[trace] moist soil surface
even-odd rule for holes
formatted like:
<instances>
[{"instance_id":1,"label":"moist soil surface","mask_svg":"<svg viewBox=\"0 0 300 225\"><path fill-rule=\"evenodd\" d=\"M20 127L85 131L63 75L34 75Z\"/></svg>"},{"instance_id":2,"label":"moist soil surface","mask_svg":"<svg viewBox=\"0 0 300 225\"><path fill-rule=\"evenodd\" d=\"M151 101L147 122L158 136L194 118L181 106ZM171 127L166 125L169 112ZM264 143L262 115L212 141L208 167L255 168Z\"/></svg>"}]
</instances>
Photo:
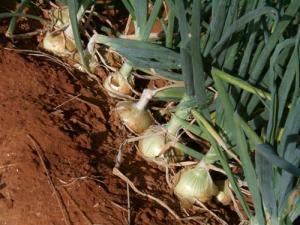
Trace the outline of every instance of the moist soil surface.
<instances>
[{"instance_id":1,"label":"moist soil surface","mask_svg":"<svg viewBox=\"0 0 300 225\"><path fill-rule=\"evenodd\" d=\"M0 171L0 225L89 225L93 224L110 225L135 224L147 225L172 224L217 224L205 210L197 210L197 214L201 217L198 222L190 221L180 221L174 218L168 210L148 198L137 194L127 187L126 183L112 173L115 163L115 159L120 146L128 136L129 132L122 126L114 112L114 106L116 102L107 96L98 83L87 79L87 75L66 68L46 57L30 55L26 52L15 51L21 48L31 48L37 44L33 41L29 40L13 44L4 37L8 20L3 20L0 25ZM150 194L163 200L180 216L186 216L182 211L179 203L166 183L163 171L139 157L133 144L125 146L120 170L133 182L140 191ZM100 81L106 76L106 71L99 69L97 75ZM226 213L221 212L223 218Z\"/></svg>"}]
</instances>

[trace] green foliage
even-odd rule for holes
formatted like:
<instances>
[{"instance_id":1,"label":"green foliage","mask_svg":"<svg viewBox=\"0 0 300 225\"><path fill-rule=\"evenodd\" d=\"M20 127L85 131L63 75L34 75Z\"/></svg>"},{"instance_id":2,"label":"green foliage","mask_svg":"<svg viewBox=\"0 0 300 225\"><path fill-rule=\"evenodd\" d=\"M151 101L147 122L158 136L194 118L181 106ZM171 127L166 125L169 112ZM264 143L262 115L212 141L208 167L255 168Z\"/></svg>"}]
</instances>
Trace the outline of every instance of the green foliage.
<instances>
[{"instance_id":1,"label":"green foliage","mask_svg":"<svg viewBox=\"0 0 300 225\"><path fill-rule=\"evenodd\" d=\"M168 46L179 52L180 56L173 52L167 55L168 50L153 44L137 43L133 42L115 47L116 40L110 42L110 46L119 52L135 65L156 70L171 71L175 69L181 71L187 94L196 100L193 113L199 126L190 126L182 121L183 126L194 134L207 139L218 152L220 162L226 172L235 193L242 205L250 220L259 224L290 224L299 213L299 201L288 202L288 197L297 187L299 172L299 138L300 124L294 121L300 121L299 78L299 37L300 28L291 23L300 15L300 1L276 1L272 2L262 1L190 1L189 5L181 1L176 1L167 0L171 12L169 28L170 34L166 35ZM211 132L213 127L234 151L238 155L241 162L245 178L252 196L255 209L255 219L247 206L233 175L228 167L228 156L219 145L218 140ZM218 98L208 108L207 86L209 82L218 92ZM180 42L174 46L176 39L170 40L174 32L174 25L177 21L179 26ZM134 50L139 49L141 57L134 56ZM211 120L211 113L216 114L216 120ZM172 80L177 80L177 76L172 76ZM288 211L287 204L291 205ZM254 149L255 160L252 153Z\"/></svg>"}]
</instances>

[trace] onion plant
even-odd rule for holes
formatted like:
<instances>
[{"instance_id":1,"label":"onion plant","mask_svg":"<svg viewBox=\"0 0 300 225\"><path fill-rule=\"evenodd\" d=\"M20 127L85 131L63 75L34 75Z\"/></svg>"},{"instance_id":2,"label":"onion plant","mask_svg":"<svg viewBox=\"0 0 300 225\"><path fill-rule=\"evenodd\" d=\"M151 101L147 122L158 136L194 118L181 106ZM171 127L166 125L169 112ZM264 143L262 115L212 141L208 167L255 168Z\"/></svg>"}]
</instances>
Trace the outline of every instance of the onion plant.
<instances>
[{"instance_id":1,"label":"onion plant","mask_svg":"<svg viewBox=\"0 0 300 225\"><path fill-rule=\"evenodd\" d=\"M119 102L116 107L116 110L119 115L120 118L126 127L130 130L135 133L141 133L154 123L154 120L150 112L146 108L149 101L152 97L152 94L150 90L145 89L143 92L141 97L138 102L135 103L131 101L127 101Z\"/></svg>"},{"instance_id":2,"label":"onion plant","mask_svg":"<svg viewBox=\"0 0 300 225\"><path fill-rule=\"evenodd\" d=\"M223 205L227 205L231 203L231 197L230 193L228 180L220 180L215 183L209 171L209 166L217 162L219 157L217 153L215 148L212 147L202 158L196 166L185 168L178 172L175 178L174 194L179 198L181 203L184 208L189 208L198 201L203 202L210 201L214 196L218 202L222 203Z\"/></svg>"},{"instance_id":3,"label":"onion plant","mask_svg":"<svg viewBox=\"0 0 300 225\"><path fill-rule=\"evenodd\" d=\"M173 100L179 99L183 96L184 92L182 91L182 87L172 85L174 86L167 86L162 88L158 88L153 90L151 89L144 89L141 96L138 101L122 101L117 103L116 107L116 111L124 125L131 131L136 134L140 134L155 123L154 119L151 113L147 108L149 101L153 99L160 100L172 99Z\"/></svg>"},{"instance_id":4,"label":"onion plant","mask_svg":"<svg viewBox=\"0 0 300 225\"><path fill-rule=\"evenodd\" d=\"M66 6L61 8L52 10L51 16L54 31L48 31L43 39L42 46L45 50L63 58L71 58L75 55L77 51L74 39L72 30L70 25L69 16L69 10ZM65 29L62 32L61 29Z\"/></svg>"},{"instance_id":5,"label":"onion plant","mask_svg":"<svg viewBox=\"0 0 300 225\"><path fill-rule=\"evenodd\" d=\"M144 132L143 137L139 142L138 147L139 147L139 151L143 157L152 161L161 159L167 162L178 162L183 158L183 154L175 147L175 143L177 142L176 137L178 132L181 127L180 123L177 121L175 116L173 116L168 123L162 126L161 125L153 126ZM186 119L188 115L187 108L183 105L188 101L188 97L186 95L181 101L176 110L175 115L180 118Z\"/></svg>"},{"instance_id":6,"label":"onion plant","mask_svg":"<svg viewBox=\"0 0 300 225\"><path fill-rule=\"evenodd\" d=\"M43 40L42 47L46 50L52 53L61 57L68 58L73 58L77 63L78 61L81 65L78 67L87 71L94 71L96 62L95 58L90 56L89 52L84 50L83 48L79 30L80 24L81 19L84 14L86 9L95 1L91 0L83 0L79 1L73 0L69 0L67 1L58 1L60 4L60 8L51 10L52 19L51 25L54 30L47 32Z\"/></svg>"},{"instance_id":7,"label":"onion plant","mask_svg":"<svg viewBox=\"0 0 300 225\"><path fill-rule=\"evenodd\" d=\"M15 12L11 13L1 13L0 18L7 17L12 17L7 31L6 36L10 38L14 38L13 32L14 33L16 26L18 17L26 17L40 21L48 31L46 33L41 46L46 50L54 54L64 58L71 58L80 64L78 68L87 71L93 70L96 65L95 57L92 57L87 51L83 49L79 29L80 25L80 21L86 10L90 5L94 4L94 0L59 0L55 1L59 6L59 8L51 9L50 12L51 21L49 22L38 16L22 13L26 7L36 7L33 2L26 0L21 0Z\"/></svg>"},{"instance_id":8,"label":"onion plant","mask_svg":"<svg viewBox=\"0 0 300 225\"><path fill-rule=\"evenodd\" d=\"M174 193L180 200L184 208L190 207L197 201L206 202L212 199L212 197L218 195L218 188L215 184L210 174L208 169L200 163L198 165L192 168L187 168L181 171L179 175L178 180L174 188Z\"/></svg>"},{"instance_id":9,"label":"onion plant","mask_svg":"<svg viewBox=\"0 0 300 225\"><path fill-rule=\"evenodd\" d=\"M134 35L136 40L140 40L145 41L148 39L154 24L162 7L162 0L158 0L154 2L153 8L150 14L148 8L149 1L145 0L134 1L132 0L122 0L125 6L129 12L134 25ZM125 61L121 68L116 72L109 74L109 75L104 82L104 86L110 96L115 97L125 97L131 95L133 91L134 85L134 78L131 73L133 69L132 65L126 61ZM91 39L89 44L92 51L92 46L96 43L102 43L98 35L96 33ZM122 46L126 47L125 42Z\"/></svg>"},{"instance_id":10,"label":"onion plant","mask_svg":"<svg viewBox=\"0 0 300 225\"><path fill-rule=\"evenodd\" d=\"M180 118L186 122L192 117L197 121L197 125L190 125L181 121L176 128L180 129L184 127L195 135L207 139L218 156L218 160L214 164L222 167L226 174L232 190L251 224L291 224L300 214L300 208L298 184L299 168L299 137L300 127L298 121L300 106L299 91L300 87L299 58L299 48L300 32L299 25L300 1L239 1L235 0L227 1L193 1L185 2L178 0L166 2L175 15L179 25L180 41L172 53L166 48L149 43L134 41L126 42L123 46L119 40L102 39L133 64L156 72L161 76L166 78L184 82L186 96L190 99L189 106L185 108L185 116ZM252 212L242 193L238 180L244 180L251 194L255 213ZM208 85L217 91L217 99L210 105L207 89ZM243 169L243 176L234 173L228 165L235 162ZM159 146L165 142L161 141L154 143L152 138L153 145ZM137 48L142 54L134 54ZM167 126L173 121L174 115ZM171 56L166 58L169 51ZM175 52L179 49L180 55ZM158 151L157 155L162 154Z\"/></svg>"}]
</instances>

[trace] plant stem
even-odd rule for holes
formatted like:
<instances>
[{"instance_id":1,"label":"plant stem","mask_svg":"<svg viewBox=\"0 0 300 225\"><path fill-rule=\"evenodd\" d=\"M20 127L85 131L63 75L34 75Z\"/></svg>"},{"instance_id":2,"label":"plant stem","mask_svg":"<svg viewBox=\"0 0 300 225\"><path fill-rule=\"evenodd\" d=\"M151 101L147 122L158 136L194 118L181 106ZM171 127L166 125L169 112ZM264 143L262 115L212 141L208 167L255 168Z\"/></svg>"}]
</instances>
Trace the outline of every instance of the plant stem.
<instances>
[{"instance_id":1,"label":"plant stem","mask_svg":"<svg viewBox=\"0 0 300 225\"><path fill-rule=\"evenodd\" d=\"M202 159L204 155L201 153L191 148L186 146L187 145L182 144L179 142L178 142L173 146L177 149L178 149L184 153L195 158L199 160L203 160Z\"/></svg>"},{"instance_id":2,"label":"plant stem","mask_svg":"<svg viewBox=\"0 0 300 225\"><path fill-rule=\"evenodd\" d=\"M17 21L17 15L15 16L13 16L10 22L8 29L6 33L6 36L10 38L12 37L15 30L16 25ZM28 2L28 0L22 0L19 6L15 12L16 13L22 13L22 12L27 4Z\"/></svg>"},{"instance_id":3,"label":"plant stem","mask_svg":"<svg viewBox=\"0 0 300 225\"><path fill-rule=\"evenodd\" d=\"M139 100L135 105L135 106L138 110L142 111L146 109L147 105L152 98L153 96L153 91L149 89L144 89L144 90Z\"/></svg>"},{"instance_id":4,"label":"plant stem","mask_svg":"<svg viewBox=\"0 0 300 225\"><path fill-rule=\"evenodd\" d=\"M128 79L129 76L130 78L131 72L133 68L129 63L125 62L122 66L119 71L120 73L123 77Z\"/></svg>"},{"instance_id":5,"label":"plant stem","mask_svg":"<svg viewBox=\"0 0 300 225\"><path fill-rule=\"evenodd\" d=\"M177 117L182 119L186 119L188 117L189 113L189 109L183 106L189 99L189 96L185 94L182 99L177 108L175 112L175 116L172 116L172 117L168 123L167 122L166 128L169 134L175 135L182 126L178 121L176 118Z\"/></svg>"}]
</instances>

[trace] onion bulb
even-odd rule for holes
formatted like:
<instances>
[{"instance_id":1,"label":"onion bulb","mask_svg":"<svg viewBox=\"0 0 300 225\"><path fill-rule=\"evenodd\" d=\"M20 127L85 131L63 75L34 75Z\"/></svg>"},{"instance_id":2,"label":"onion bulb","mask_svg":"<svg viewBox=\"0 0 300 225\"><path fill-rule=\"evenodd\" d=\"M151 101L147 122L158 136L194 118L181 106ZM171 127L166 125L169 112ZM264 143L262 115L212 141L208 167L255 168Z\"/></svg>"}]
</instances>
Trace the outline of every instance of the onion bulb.
<instances>
[{"instance_id":1,"label":"onion bulb","mask_svg":"<svg viewBox=\"0 0 300 225\"><path fill-rule=\"evenodd\" d=\"M177 108L175 114L175 116L173 115L169 122L163 126L153 126L151 127L143 133L143 137L139 141L138 147L140 155L147 160L155 161L155 162L159 163L159 161L176 162L184 159L184 153L178 149L174 147L178 141L176 137L177 133L182 127L176 118L177 117L184 119L188 116L189 112L186 108L181 107L185 102L188 98L188 96L184 96Z\"/></svg>"},{"instance_id":2,"label":"onion bulb","mask_svg":"<svg viewBox=\"0 0 300 225\"><path fill-rule=\"evenodd\" d=\"M117 105L116 110L121 120L126 127L133 132L139 134L143 132L154 123L154 120L149 110L146 110L146 107L149 101L152 97L153 93L150 89L145 89L141 97L138 102L127 101L119 102Z\"/></svg>"},{"instance_id":3,"label":"onion bulb","mask_svg":"<svg viewBox=\"0 0 300 225\"><path fill-rule=\"evenodd\" d=\"M70 23L69 10L66 6L61 8L51 10L52 14L51 15L52 25L55 31L51 32L47 32L40 46L45 50L57 56L61 57L65 59L69 59L75 62L74 67L82 71L86 71L81 64L81 60L79 52L77 50L74 38L72 27ZM98 65L97 58L86 49L84 53L85 61L88 65L90 72L94 72Z\"/></svg>"},{"instance_id":4,"label":"onion bulb","mask_svg":"<svg viewBox=\"0 0 300 225\"><path fill-rule=\"evenodd\" d=\"M220 182L220 184L218 185L220 192L217 194L216 199L222 204L226 206L230 204L232 200L231 197L230 193L231 191L229 185L229 183L228 178L227 180Z\"/></svg>"},{"instance_id":5,"label":"onion bulb","mask_svg":"<svg viewBox=\"0 0 300 225\"><path fill-rule=\"evenodd\" d=\"M106 90L111 97L123 97L128 96L132 94L132 87L134 83L134 80L132 76L128 77L130 78L128 79L120 74L120 72L116 72L114 73L109 75L105 80L103 85Z\"/></svg>"},{"instance_id":6,"label":"onion bulb","mask_svg":"<svg viewBox=\"0 0 300 225\"><path fill-rule=\"evenodd\" d=\"M138 147L138 151L141 156L145 159L151 161L156 162L157 164L169 162L176 162L180 161L184 159L184 154L180 150L175 148L173 144L175 143L173 137L170 133L166 132L166 128L159 126L152 126L146 130L143 134L143 139L139 140Z\"/></svg>"},{"instance_id":7,"label":"onion bulb","mask_svg":"<svg viewBox=\"0 0 300 225\"><path fill-rule=\"evenodd\" d=\"M218 187L214 183L208 170L204 167L196 166L197 167L184 169L179 173L179 177L174 189L174 193L180 200L184 207L189 207L194 204L197 199L202 202L206 202L210 200L213 196L217 195L218 191Z\"/></svg>"},{"instance_id":8,"label":"onion bulb","mask_svg":"<svg viewBox=\"0 0 300 225\"><path fill-rule=\"evenodd\" d=\"M133 68L129 63L125 62L119 70L115 72L108 75L103 84L104 87L110 96L116 98L122 98L130 96L132 94L134 86L134 78L131 73ZM94 34L89 40L88 44L87 45L87 51L92 55L95 50L95 46L97 43L101 43L98 39L104 35Z\"/></svg>"},{"instance_id":9,"label":"onion bulb","mask_svg":"<svg viewBox=\"0 0 300 225\"><path fill-rule=\"evenodd\" d=\"M47 32L44 38L42 43L42 47L47 51L52 53L56 55L64 58L69 57L76 53L76 48L74 40L70 38L66 37L66 36L63 32L55 33L51 33Z\"/></svg>"},{"instance_id":10,"label":"onion bulb","mask_svg":"<svg viewBox=\"0 0 300 225\"><path fill-rule=\"evenodd\" d=\"M66 36L64 32L55 33L51 33L47 32L46 35L43 40L42 44L42 48L43 48L47 51L57 56L61 57L65 59L69 59L75 62L74 68L75 67L83 72L85 71L82 66L80 56L76 48L75 41L67 36ZM95 71L98 65L98 63L96 57L92 56L88 51L85 51L86 55L85 53L86 60L89 66L90 71L93 72Z\"/></svg>"},{"instance_id":11,"label":"onion bulb","mask_svg":"<svg viewBox=\"0 0 300 225\"><path fill-rule=\"evenodd\" d=\"M47 32L43 40L42 44L42 48L46 49L45 50L63 58L68 57L76 52L76 47L75 42L73 38L73 34L71 26L69 25L70 21L69 16L69 11L67 7L63 7L63 8L54 9L50 12L52 12L52 18L51 18L53 26L56 31L52 32Z\"/></svg>"}]
</instances>

